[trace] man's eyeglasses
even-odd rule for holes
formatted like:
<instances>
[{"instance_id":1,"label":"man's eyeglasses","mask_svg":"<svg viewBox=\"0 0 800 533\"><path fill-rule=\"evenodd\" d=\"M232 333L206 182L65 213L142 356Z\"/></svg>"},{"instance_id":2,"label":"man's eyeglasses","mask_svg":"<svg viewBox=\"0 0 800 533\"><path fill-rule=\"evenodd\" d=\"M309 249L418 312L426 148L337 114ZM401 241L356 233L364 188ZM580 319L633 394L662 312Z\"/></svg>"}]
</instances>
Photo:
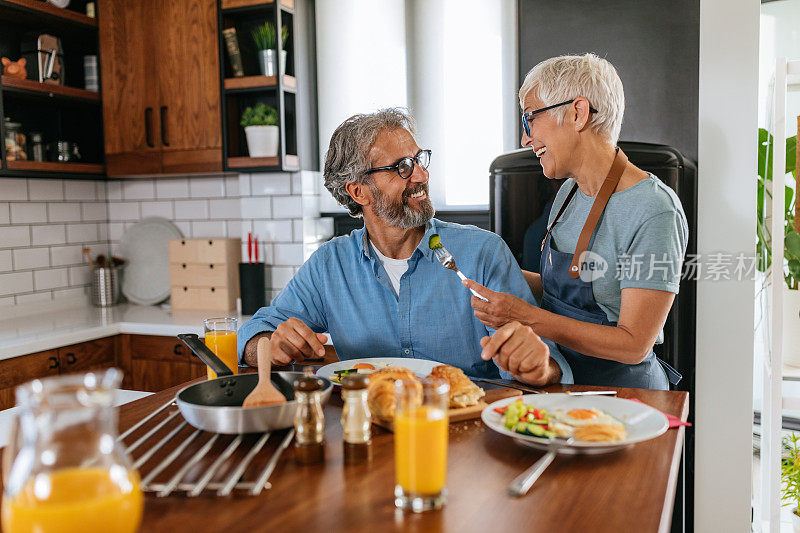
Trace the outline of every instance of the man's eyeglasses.
<instances>
[{"instance_id":1,"label":"man's eyeglasses","mask_svg":"<svg viewBox=\"0 0 800 533\"><path fill-rule=\"evenodd\" d=\"M404 179L409 178L413 173L415 165L419 165L422 169L427 169L430 163L431 154L431 150L421 150L413 157L405 157L401 159L393 165L371 168L366 171L365 174L371 174L375 172L381 171L396 170L399 176Z\"/></svg>"},{"instance_id":2,"label":"man's eyeglasses","mask_svg":"<svg viewBox=\"0 0 800 533\"><path fill-rule=\"evenodd\" d=\"M531 136L530 122L535 115L549 110L554 108L573 103L576 99L571 100L567 101L542 108L525 113L522 114L522 123L523 129L526 135ZM590 113L595 113L599 112L590 105L589 109Z\"/></svg>"}]
</instances>

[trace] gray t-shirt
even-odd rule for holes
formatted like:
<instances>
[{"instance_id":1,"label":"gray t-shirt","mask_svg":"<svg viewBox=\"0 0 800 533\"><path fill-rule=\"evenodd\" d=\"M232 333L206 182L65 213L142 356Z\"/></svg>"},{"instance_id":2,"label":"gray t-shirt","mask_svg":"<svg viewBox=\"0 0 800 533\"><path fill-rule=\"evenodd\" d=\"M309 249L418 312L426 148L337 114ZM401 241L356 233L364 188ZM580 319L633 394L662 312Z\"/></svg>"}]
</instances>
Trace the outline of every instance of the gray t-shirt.
<instances>
[{"instance_id":1,"label":"gray t-shirt","mask_svg":"<svg viewBox=\"0 0 800 533\"><path fill-rule=\"evenodd\" d=\"M621 305L621 290L630 287L663 290L678 294L682 264L688 242L688 223L680 201L675 192L654 175L647 178L626 189L612 195L599 222L589 249L603 259L608 269L601 275L602 267L590 276L594 297L611 322L618 322ZM551 232L551 245L559 251L573 254L580 233L595 199L578 190ZM553 203L548 224L552 222L575 182L569 178L560 188ZM657 343L663 342L663 332L659 332Z\"/></svg>"}]
</instances>

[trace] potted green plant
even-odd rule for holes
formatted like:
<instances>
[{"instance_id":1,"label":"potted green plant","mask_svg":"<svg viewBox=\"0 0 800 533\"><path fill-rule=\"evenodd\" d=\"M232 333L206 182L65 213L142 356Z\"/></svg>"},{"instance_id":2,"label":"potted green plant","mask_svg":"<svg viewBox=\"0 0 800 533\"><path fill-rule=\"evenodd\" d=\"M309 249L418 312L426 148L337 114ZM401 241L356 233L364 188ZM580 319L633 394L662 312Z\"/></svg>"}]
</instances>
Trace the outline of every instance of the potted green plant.
<instances>
[{"instance_id":1,"label":"potted green plant","mask_svg":"<svg viewBox=\"0 0 800 533\"><path fill-rule=\"evenodd\" d=\"M246 108L241 116L240 125L244 128L250 157L272 157L277 156L279 135L278 124L278 112L273 108L259 101L255 106Z\"/></svg>"},{"instance_id":2,"label":"potted green plant","mask_svg":"<svg viewBox=\"0 0 800 533\"><path fill-rule=\"evenodd\" d=\"M251 33L257 49L258 49L259 67L262 75L269 76L274 76L276 72L275 66L276 48L276 28L274 23L268 21L263 24L255 27Z\"/></svg>"},{"instance_id":3,"label":"potted green plant","mask_svg":"<svg viewBox=\"0 0 800 533\"><path fill-rule=\"evenodd\" d=\"M286 67L287 53L286 46L288 39L289 28L285 25L282 25L281 38L282 46L281 55L281 59L280 68L281 76L285 75Z\"/></svg>"},{"instance_id":4,"label":"potted green plant","mask_svg":"<svg viewBox=\"0 0 800 533\"><path fill-rule=\"evenodd\" d=\"M782 268L784 278L783 291L783 356L785 363L794 366L800 366L800 235L795 219L795 207L797 196L791 187L785 186L784 192L785 202L785 209L783 225L783 236L785 249L783 260L776 263ZM757 222L756 265L758 272L766 273L772 266L773 262L771 250L772 237L771 230L772 223L770 202L773 195L772 181L773 137L764 129L759 129L758 152ZM796 146L797 136L786 139L786 159L785 172L796 178Z\"/></svg>"},{"instance_id":5,"label":"potted green plant","mask_svg":"<svg viewBox=\"0 0 800 533\"><path fill-rule=\"evenodd\" d=\"M784 453L782 455L781 464L782 501L784 506L793 505L792 512L792 522L793 528L796 533L800 533L800 514L798 514L798 506L800 506L800 436L793 433L784 437L783 442Z\"/></svg>"}]
</instances>

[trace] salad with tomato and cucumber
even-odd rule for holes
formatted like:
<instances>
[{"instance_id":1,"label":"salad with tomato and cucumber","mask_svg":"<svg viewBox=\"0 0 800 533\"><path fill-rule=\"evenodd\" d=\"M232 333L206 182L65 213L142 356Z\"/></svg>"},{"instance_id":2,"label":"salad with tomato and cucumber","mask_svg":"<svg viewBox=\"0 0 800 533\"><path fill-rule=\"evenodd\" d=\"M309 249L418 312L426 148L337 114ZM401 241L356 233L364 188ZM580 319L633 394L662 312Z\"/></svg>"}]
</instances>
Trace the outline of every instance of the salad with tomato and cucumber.
<instances>
[{"instance_id":1,"label":"salad with tomato and cucumber","mask_svg":"<svg viewBox=\"0 0 800 533\"><path fill-rule=\"evenodd\" d=\"M493 410L503 416L503 422L506 428L520 434L538 437L549 438L555 437L558 433L552 428L553 421L546 411L524 403L520 399L503 407L498 407Z\"/></svg>"}]
</instances>

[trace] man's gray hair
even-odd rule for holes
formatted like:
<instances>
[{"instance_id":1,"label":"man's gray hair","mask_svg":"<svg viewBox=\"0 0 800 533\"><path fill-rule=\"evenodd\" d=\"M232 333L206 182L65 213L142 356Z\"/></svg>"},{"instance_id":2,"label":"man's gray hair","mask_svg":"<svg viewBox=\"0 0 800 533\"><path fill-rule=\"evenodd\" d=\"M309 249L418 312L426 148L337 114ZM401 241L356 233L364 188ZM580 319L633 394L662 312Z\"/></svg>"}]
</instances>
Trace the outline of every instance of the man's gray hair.
<instances>
[{"instance_id":1,"label":"man's gray hair","mask_svg":"<svg viewBox=\"0 0 800 533\"><path fill-rule=\"evenodd\" d=\"M591 53L583 55L567 55L551 58L539 63L529 71L519 91L520 106L528 93L532 91L545 107L579 97L585 97L598 112L591 114L588 124L591 129L609 141L612 145L616 145L621 128L625 106L623 86L616 70L610 62ZM569 107L563 106L547 111L561 124L566 116Z\"/></svg>"},{"instance_id":2,"label":"man's gray hair","mask_svg":"<svg viewBox=\"0 0 800 533\"><path fill-rule=\"evenodd\" d=\"M414 120L404 108L386 108L372 113L352 115L333 132L325 159L323 175L325 187L329 190L338 203L349 210L350 217L362 217L362 207L347 193L346 186L350 182L368 183L369 175L365 173L370 165L368 154L373 145L378 134L381 130L405 129L413 134L415 125Z\"/></svg>"}]
</instances>

